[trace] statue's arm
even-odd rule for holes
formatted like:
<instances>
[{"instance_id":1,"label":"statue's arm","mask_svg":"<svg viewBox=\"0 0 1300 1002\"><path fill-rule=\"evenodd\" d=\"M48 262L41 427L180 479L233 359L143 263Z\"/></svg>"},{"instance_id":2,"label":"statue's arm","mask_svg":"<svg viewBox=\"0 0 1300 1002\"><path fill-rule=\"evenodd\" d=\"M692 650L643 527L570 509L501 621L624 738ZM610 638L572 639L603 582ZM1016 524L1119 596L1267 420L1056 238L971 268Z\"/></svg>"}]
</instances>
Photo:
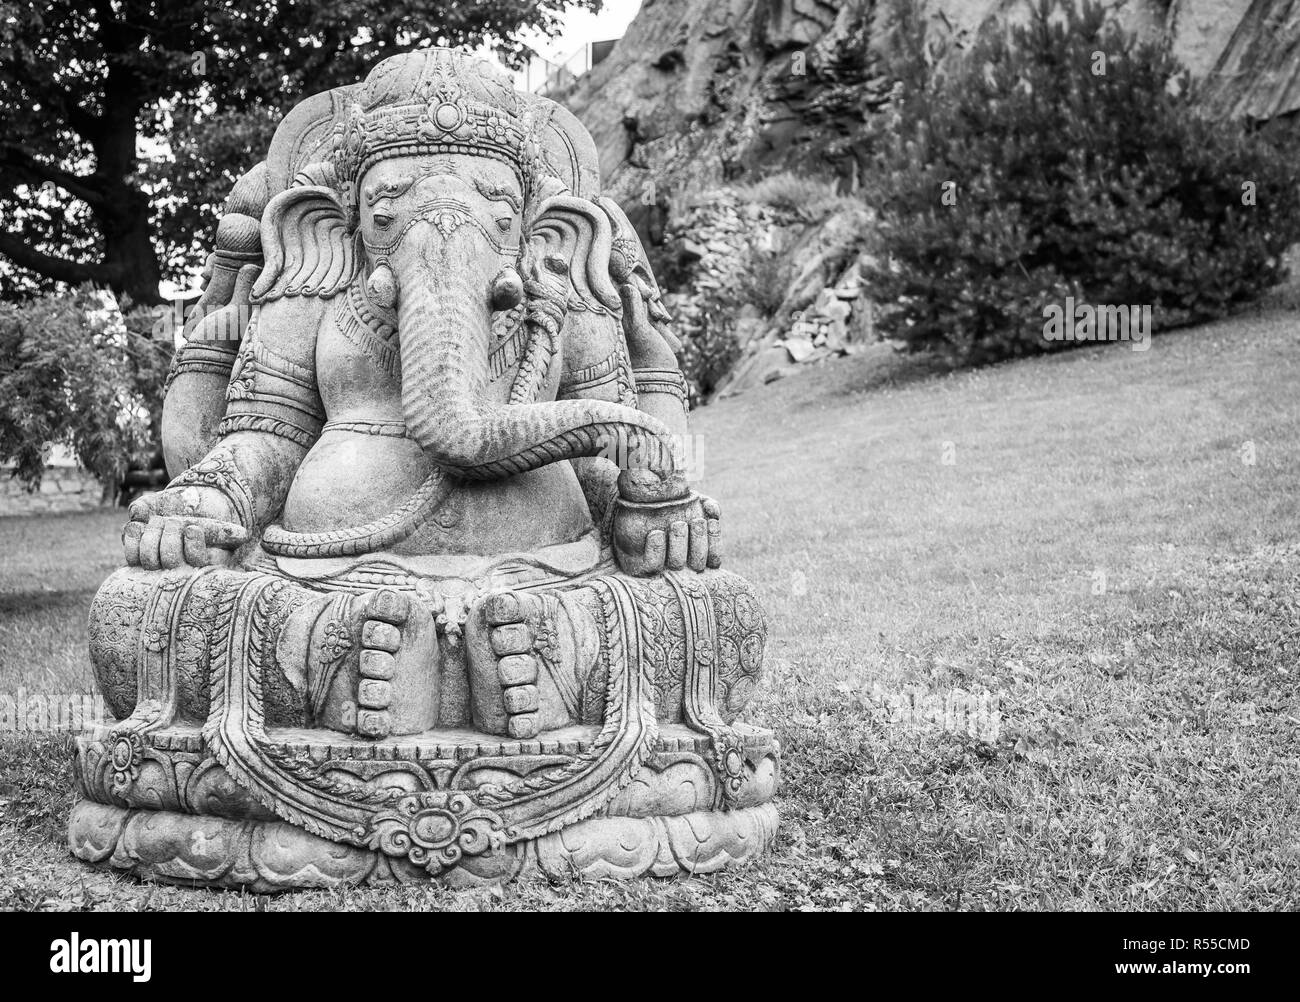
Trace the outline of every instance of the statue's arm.
<instances>
[{"instance_id":1,"label":"statue's arm","mask_svg":"<svg viewBox=\"0 0 1300 1002\"><path fill-rule=\"evenodd\" d=\"M184 339L174 355L166 389L162 417L162 442L168 468L177 471L193 464L212 447L224 408L224 393L251 310L249 296L264 263L258 223L269 197L265 163L260 163L238 180L226 201L213 248L204 270L206 282L199 298L185 318Z\"/></svg>"},{"instance_id":2,"label":"statue's arm","mask_svg":"<svg viewBox=\"0 0 1300 1002\"><path fill-rule=\"evenodd\" d=\"M256 309L241 344L226 394L226 413L218 428L218 441L204 457L176 477L164 491L141 499L133 505L125 536L127 562L149 568L227 562L238 547L256 535L281 511L297 468L320 433L326 415L316 383L315 350L317 329L328 303L311 297L280 298Z\"/></svg>"},{"instance_id":3,"label":"statue's arm","mask_svg":"<svg viewBox=\"0 0 1300 1002\"><path fill-rule=\"evenodd\" d=\"M635 282L627 282L619 288L624 310L623 326L636 392L638 408L663 422L679 440L684 440L688 430L688 399L686 382L674 350L677 340L666 328L666 319L652 322L650 309L657 306Z\"/></svg>"},{"instance_id":4,"label":"statue's arm","mask_svg":"<svg viewBox=\"0 0 1300 1002\"><path fill-rule=\"evenodd\" d=\"M699 476L698 455L688 434L686 384L676 357L680 343L666 325L669 319L643 247L626 215L610 198L598 199L611 225L609 276L619 294L621 318L597 317L588 309L576 323L572 312L562 338L563 370L558 393L560 397L595 397L632 405L667 426L678 472L687 482ZM720 511L716 501L693 492L674 504L649 504L629 499L624 480L634 484L639 470L630 465L625 470L603 456L573 461L594 519L604 538L609 540L622 570L640 576L687 568L700 571L720 565Z\"/></svg>"},{"instance_id":5,"label":"statue's arm","mask_svg":"<svg viewBox=\"0 0 1300 1002\"><path fill-rule=\"evenodd\" d=\"M639 286L630 282L620 289L624 307L622 324L580 323L566 331L558 396L563 399L599 399L633 405L665 424L675 439L673 446L689 480L698 475L698 452L688 434L688 402L686 385L673 348L677 341L661 322L652 323L648 315L652 302ZM667 569L718 567L720 563L720 508L713 499L697 495L688 508L647 511L618 505L620 467L606 457L587 457L571 461L600 534L612 543L622 565L641 575Z\"/></svg>"},{"instance_id":6,"label":"statue's arm","mask_svg":"<svg viewBox=\"0 0 1300 1002\"><path fill-rule=\"evenodd\" d=\"M255 310L230 377L225 415L218 428L219 442L210 455L223 453L234 457L239 474L245 478L251 496L243 524L251 530L260 530L281 512L294 473L319 435L326 416L316 380L316 339L321 317L330 304L311 297L280 298Z\"/></svg>"}]
</instances>

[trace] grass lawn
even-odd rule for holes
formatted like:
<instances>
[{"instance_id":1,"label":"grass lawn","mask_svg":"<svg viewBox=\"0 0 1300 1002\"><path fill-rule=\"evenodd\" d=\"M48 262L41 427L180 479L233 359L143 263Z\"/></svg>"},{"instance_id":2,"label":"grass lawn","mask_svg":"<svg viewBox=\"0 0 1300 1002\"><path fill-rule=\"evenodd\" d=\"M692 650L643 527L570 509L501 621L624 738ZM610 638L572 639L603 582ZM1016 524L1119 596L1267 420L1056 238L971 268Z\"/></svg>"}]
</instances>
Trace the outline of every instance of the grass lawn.
<instances>
[{"instance_id":1,"label":"grass lawn","mask_svg":"<svg viewBox=\"0 0 1300 1002\"><path fill-rule=\"evenodd\" d=\"M767 679L748 718L779 731L785 748L782 831L771 857L734 873L671 881L553 885L537 879L494 891L451 893L429 888L299 893L266 898L140 884L77 865L62 846L71 782L67 736L0 735L0 908L459 908L1252 909L1300 907L1300 519L1300 314L1279 310L1158 337L1144 354L1111 344L949 376L914 377L914 367L875 354L836 362L709 407L697 415L707 489L723 502L729 566L755 582L772 620ZM0 691L80 691L87 687L84 616L95 585L118 560L118 513L0 521ZM924 711L967 695L984 699L979 727Z\"/></svg>"}]
</instances>

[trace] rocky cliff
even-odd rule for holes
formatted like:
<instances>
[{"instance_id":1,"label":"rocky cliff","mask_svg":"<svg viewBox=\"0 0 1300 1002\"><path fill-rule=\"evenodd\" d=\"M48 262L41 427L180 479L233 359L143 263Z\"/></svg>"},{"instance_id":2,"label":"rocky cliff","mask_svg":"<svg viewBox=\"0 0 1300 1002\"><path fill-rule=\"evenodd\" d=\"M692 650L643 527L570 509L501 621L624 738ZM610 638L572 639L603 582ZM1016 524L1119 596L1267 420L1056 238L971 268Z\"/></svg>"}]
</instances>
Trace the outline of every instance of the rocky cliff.
<instances>
[{"instance_id":1,"label":"rocky cliff","mask_svg":"<svg viewBox=\"0 0 1300 1002\"><path fill-rule=\"evenodd\" d=\"M726 192L775 176L803 179L844 195L855 191L865 158L865 125L885 104L891 83L881 72L880 53L888 23L888 0L648 0L610 56L560 98L589 126L598 145L606 190L627 207L690 328L692 314L728 269L723 258L750 253L744 233L716 238L731 226L735 199ZM1206 99L1218 114L1281 119L1300 111L1300 0L1104 0L1103 6L1127 31L1166 42L1192 74L1205 82ZM774 360L813 357L801 343L794 352L771 351L810 319L824 326L825 317L807 312L819 302L855 300L853 255L836 243L845 228L844 211L860 226L860 210L845 206L771 224L762 240L770 247L803 253L804 260L784 269L789 286L779 294L781 319L745 347L747 379L762 378L754 359L765 351ZM1028 0L917 0L934 35L961 48L988 19L1014 20L1023 16ZM850 343L870 331L870 319L859 301L843 332ZM824 230L835 246L820 247L818 233ZM700 227L716 236L698 240Z\"/></svg>"},{"instance_id":2,"label":"rocky cliff","mask_svg":"<svg viewBox=\"0 0 1300 1002\"><path fill-rule=\"evenodd\" d=\"M574 90L560 97L591 130L601 152L602 175L610 192L638 209L639 221L657 229L676 195L793 166L851 178L855 169L852 142L857 126L884 103L889 84L874 74L870 29L877 4L864 0L837 3L821 0L647 0L611 56L580 81Z\"/></svg>"},{"instance_id":3,"label":"rocky cliff","mask_svg":"<svg viewBox=\"0 0 1300 1002\"><path fill-rule=\"evenodd\" d=\"M874 0L646 0L628 31L607 59L560 98L589 126L601 152L602 175L613 193L627 200L668 206L673 194L793 167L844 177L850 186L856 166L852 142L863 119L882 107L890 84L876 72L887 4ZM1300 0L1107 0L1102 4L1125 29L1144 37L1165 39L1193 75L1208 80L1210 97L1224 113L1270 118L1300 111ZM1026 0L919 0L933 31L962 45L988 19L1015 20L1025 8Z\"/></svg>"}]
</instances>

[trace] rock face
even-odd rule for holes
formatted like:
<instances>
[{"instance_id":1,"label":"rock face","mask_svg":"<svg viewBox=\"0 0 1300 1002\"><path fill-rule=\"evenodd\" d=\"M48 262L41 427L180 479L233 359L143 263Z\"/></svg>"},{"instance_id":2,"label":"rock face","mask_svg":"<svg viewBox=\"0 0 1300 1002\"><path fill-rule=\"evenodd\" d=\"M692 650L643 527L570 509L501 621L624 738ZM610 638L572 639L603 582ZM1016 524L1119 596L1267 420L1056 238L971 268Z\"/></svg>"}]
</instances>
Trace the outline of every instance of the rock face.
<instances>
[{"instance_id":1,"label":"rock face","mask_svg":"<svg viewBox=\"0 0 1300 1002\"><path fill-rule=\"evenodd\" d=\"M866 0L836 3L819 0L648 0L612 54L560 100L588 124L598 148L607 192L622 201L643 234L655 239L674 190L699 191L729 181L791 166L852 178L856 169L850 140L865 116L883 104L888 85L873 74L868 30L877 5Z\"/></svg>"},{"instance_id":2,"label":"rock face","mask_svg":"<svg viewBox=\"0 0 1300 1002\"><path fill-rule=\"evenodd\" d=\"M811 349L805 342L808 331L824 331L845 302L851 305L842 338L848 347L871 331L869 304L857 298L857 257L850 234L870 224L863 207L845 203L803 218L776 212L756 188L777 174L846 195L856 190L865 161L867 123L886 103L890 84L881 71L880 52L888 23L888 0L648 0L610 56L558 99L588 123L597 146L606 192L623 204L665 279L668 303L681 318L686 339L705 330L700 319L716 307L739 308L734 347L725 350L740 361L730 376L687 371L694 390L702 383L735 389L781 374L800 361L824 357L828 342L814 332ZM1271 119L1300 110L1300 0L1102 0L1119 26L1145 39L1164 40L1193 75L1204 80L1207 105L1219 114ZM931 32L960 51L989 19L1014 21L1024 16L1030 0L919 0ZM754 322L753 295L741 291L742 303L719 301L719 288L736 287L736 274L767 268L782 287L772 294L768 322ZM764 218L747 221L779 261L732 234L711 248L744 203L757 204ZM708 351L720 350L710 333Z\"/></svg>"},{"instance_id":3,"label":"rock face","mask_svg":"<svg viewBox=\"0 0 1300 1002\"><path fill-rule=\"evenodd\" d=\"M1214 65L1210 99L1214 108L1221 114L1269 120L1293 116L1300 108L1300 2L1296 0L1254 0L1248 4L1242 0L1222 4L1215 17L1215 5L1204 0L1194 7L1209 8L1201 24L1204 35L1219 40L1225 27L1232 30ZM1246 8L1239 18L1229 18L1227 10L1237 11Z\"/></svg>"},{"instance_id":4,"label":"rock face","mask_svg":"<svg viewBox=\"0 0 1300 1002\"><path fill-rule=\"evenodd\" d=\"M879 75L877 53L888 7L882 0L648 0L610 56L559 99L590 126L608 192L623 201L642 204L647 222L653 206L665 207L673 190L692 191L790 168L843 178L851 188L857 164L851 141L860 123L884 104L889 84ZM1176 57L1198 78L1207 78L1210 95L1223 112L1269 118L1300 109L1300 0L1105 0L1104 5L1124 29L1147 38L1168 40ZM962 45L989 19L1014 20L1024 14L1028 0L921 0L933 31Z\"/></svg>"}]
</instances>

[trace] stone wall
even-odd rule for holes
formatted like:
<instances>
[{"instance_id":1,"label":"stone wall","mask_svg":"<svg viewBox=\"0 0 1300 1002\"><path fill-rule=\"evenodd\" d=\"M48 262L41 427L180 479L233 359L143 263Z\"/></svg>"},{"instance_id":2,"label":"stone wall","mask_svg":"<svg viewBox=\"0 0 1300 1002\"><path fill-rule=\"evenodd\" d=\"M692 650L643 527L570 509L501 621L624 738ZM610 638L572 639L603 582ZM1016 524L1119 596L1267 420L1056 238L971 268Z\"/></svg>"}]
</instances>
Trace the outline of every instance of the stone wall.
<instances>
[{"instance_id":1,"label":"stone wall","mask_svg":"<svg viewBox=\"0 0 1300 1002\"><path fill-rule=\"evenodd\" d=\"M25 515L87 510L100 506L103 493L102 487L93 476L75 467L51 466L46 469L39 491L31 493L15 478L10 475L12 471L9 467L0 467L0 516Z\"/></svg>"},{"instance_id":2,"label":"stone wall","mask_svg":"<svg viewBox=\"0 0 1300 1002\"><path fill-rule=\"evenodd\" d=\"M859 273L870 212L852 198L813 199L803 208L766 202L768 185L721 187L707 192L679 211L666 231L664 247L672 289L664 298L679 334L686 340L700 333L700 315L708 305L721 299L736 305L735 333L741 361L716 389L732 393L756 383L782 377L796 366L852 351L873 338L870 305L863 294ZM798 178L786 177L786 185L798 184Z\"/></svg>"}]
</instances>

